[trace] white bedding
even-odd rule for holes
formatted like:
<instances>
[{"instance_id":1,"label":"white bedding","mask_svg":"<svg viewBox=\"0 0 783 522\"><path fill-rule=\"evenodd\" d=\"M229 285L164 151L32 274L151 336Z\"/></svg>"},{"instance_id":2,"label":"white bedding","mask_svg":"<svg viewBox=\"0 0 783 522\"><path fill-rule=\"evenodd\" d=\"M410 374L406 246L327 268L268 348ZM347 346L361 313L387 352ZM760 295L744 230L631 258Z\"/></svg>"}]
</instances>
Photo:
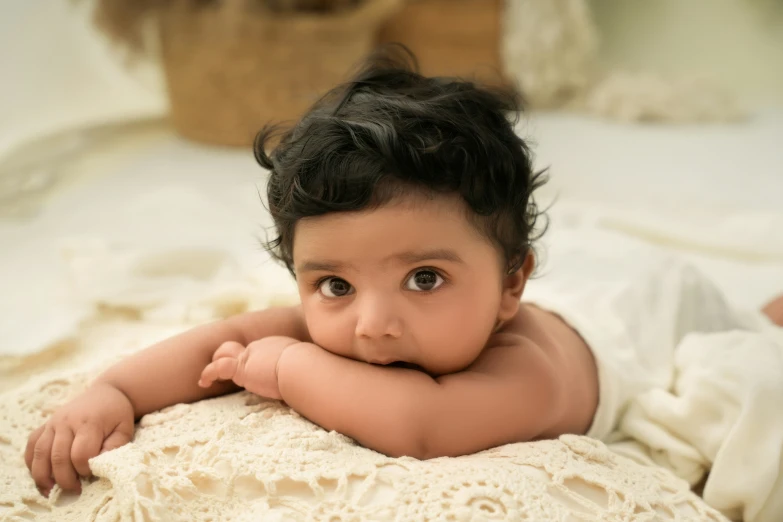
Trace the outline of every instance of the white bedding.
<instances>
[{"instance_id":1,"label":"white bedding","mask_svg":"<svg viewBox=\"0 0 783 522\"><path fill-rule=\"evenodd\" d=\"M640 461L666 468L695 485L701 482L707 472L702 495L705 501L733 519L776 522L783 517L783 418L779 413L783 394L783 328L773 328L763 332L738 331L689 335L679 344L675 356L671 389L653 389L637 395L620 423L620 431L633 439L617 445L608 445L615 451Z\"/></svg>"}]
</instances>

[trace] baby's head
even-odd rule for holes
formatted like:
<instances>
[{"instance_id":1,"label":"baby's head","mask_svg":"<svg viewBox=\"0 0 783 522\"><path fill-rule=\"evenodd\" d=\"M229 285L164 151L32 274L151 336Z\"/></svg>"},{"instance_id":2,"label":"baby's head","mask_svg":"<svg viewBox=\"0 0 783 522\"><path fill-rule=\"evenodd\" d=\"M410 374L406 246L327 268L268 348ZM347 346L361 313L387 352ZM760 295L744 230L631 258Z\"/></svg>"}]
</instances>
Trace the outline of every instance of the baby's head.
<instances>
[{"instance_id":1,"label":"baby's head","mask_svg":"<svg viewBox=\"0 0 783 522\"><path fill-rule=\"evenodd\" d=\"M374 364L407 363L437 375L463 370L474 361L495 329L516 314L524 286L535 264L531 248L538 211L531 195L544 179L533 171L527 145L514 133L513 124L520 111L516 94L482 88L466 81L423 77L406 60L387 56L375 59L351 81L329 93L288 133L268 156L264 150L273 133L263 130L256 143L256 157L271 172L268 184L268 205L279 235L268 245L272 254L285 264L296 278L308 329L315 343L335 353Z\"/></svg>"}]
</instances>

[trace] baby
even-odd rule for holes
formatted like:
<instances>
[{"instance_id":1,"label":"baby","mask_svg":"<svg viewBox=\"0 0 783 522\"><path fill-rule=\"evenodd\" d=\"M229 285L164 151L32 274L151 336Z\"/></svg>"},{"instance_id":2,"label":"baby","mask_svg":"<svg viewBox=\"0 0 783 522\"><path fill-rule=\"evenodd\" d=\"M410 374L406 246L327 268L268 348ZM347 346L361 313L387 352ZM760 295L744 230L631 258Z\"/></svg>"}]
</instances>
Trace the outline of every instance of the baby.
<instances>
[{"instance_id":1,"label":"baby","mask_svg":"<svg viewBox=\"0 0 783 522\"><path fill-rule=\"evenodd\" d=\"M469 82L420 76L403 60L389 57L375 60L348 83L330 92L267 153L275 134L269 129L260 132L255 149L258 162L270 171L267 197L278 235L268 245L271 254L287 266L297 282L301 305L247 313L197 328L153 346L113 366L30 435L25 458L37 486L47 495L55 483L67 490L80 490L80 477L90 476L89 458L130 442L139 417L174 404L192 402L244 389L269 399L278 399L323 428L341 432L365 446L388 455L421 458L464 455L508 443L556 437L568 433L604 436L612 428L621 396L613 391L614 375L633 377L636 357L612 364L613 348L630 353L648 350L631 336L621 342L611 337L611 326L590 322L589 308L617 305L619 296L636 296L613 283L619 271L600 255L576 258L566 251L560 259L595 268L596 277L581 292L557 290L570 285L552 276L553 286L534 303L520 300L537 263L532 247L540 214L532 195L545 178L533 170L527 145L515 134L512 120L520 111L515 94L482 88ZM632 281L643 271L658 274L659 262L633 263ZM681 285L679 271L660 272L661 284ZM713 328L695 320L679 330ZM603 281L614 301L597 298ZM783 323L780 300L768 310Z\"/></svg>"}]
</instances>

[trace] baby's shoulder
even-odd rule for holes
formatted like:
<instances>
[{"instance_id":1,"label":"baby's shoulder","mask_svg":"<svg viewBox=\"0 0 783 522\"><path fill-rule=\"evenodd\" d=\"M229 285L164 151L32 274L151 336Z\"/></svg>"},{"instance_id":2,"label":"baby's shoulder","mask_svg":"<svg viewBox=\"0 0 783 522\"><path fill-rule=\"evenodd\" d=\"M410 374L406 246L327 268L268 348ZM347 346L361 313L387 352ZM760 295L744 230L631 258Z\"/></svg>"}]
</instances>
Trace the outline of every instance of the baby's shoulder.
<instances>
[{"instance_id":1,"label":"baby's shoulder","mask_svg":"<svg viewBox=\"0 0 783 522\"><path fill-rule=\"evenodd\" d=\"M513 346L517 345L521 347L530 348L534 347L545 348L553 341L553 329L558 326L539 316L538 312L531 310L529 305L522 303L514 317L507 321L494 331L487 341L487 348L503 345Z\"/></svg>"},{"instance_id":2,"label":"baby's shoulder","mask_svg":"<svg viewBox=\"0 0 783 522\"><path fill-rule=\"evenodd\" d=\"M582 337L561 318L555 314L529 304L523 303L518 313L488 338L485 352L492 352L494 348L501 347L512 348L516 351L533 351L538 352L543 361L565 375L594 369L594 364L591 350Z\"/></svg>"},{"instance_id":3,"label":"baby's shoulder","mask_svg":"<svg viewBox=\"0 0 783 522\"><path fill-rule=\"evenodd\" d=\"M515 346L526 349L540 348L537 343L522 331L507 330L504 330L493 333L486 343L486 350L503 346L510 347L514 347Z\"/></svg>"},{"instance_id":4,"label":"baby's shoulder","mask_svg":"<svg viewBox=\"0 0 783 522\"><path fill-rule=\"evenodd\" d=\"M549 359L551 348L546 339L532 334L531 330L517 321L512 320L491 334L481 355L483 359L501 360L505 359L510 365L513 360L528 362L532 359Z\"/></svg>"}]
</instances>

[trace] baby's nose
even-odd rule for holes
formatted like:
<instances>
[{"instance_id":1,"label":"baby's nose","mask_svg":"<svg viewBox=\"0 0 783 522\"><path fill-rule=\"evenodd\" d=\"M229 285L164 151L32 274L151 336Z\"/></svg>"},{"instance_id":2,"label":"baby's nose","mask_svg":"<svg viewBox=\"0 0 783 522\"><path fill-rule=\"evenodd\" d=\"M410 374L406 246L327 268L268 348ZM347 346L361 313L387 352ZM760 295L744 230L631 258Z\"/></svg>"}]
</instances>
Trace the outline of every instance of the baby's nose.
<instances>
[{"instance_id":1,"label":"baby's nose","mask_svg":"<svg viewBox=\"0 0 783 522\"><path fill-rule=\"evenodd\" d=\"M377 299L365 298L360 305L356 325L355 333L357 337L370 339L389 338L399 338L402 334L402 321L391 305L382 299Z\"/></svg>"}]
</instances>

